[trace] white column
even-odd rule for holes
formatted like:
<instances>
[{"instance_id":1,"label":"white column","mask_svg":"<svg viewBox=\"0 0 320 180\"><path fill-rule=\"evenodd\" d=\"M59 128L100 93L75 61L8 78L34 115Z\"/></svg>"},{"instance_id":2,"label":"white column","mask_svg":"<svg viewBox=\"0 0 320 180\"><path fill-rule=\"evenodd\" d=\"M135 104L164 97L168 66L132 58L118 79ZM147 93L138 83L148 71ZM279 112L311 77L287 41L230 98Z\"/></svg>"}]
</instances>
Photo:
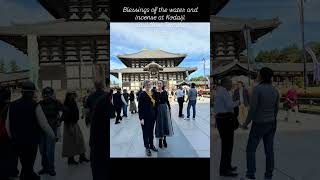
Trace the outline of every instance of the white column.
<instances>
[{"instance_id":1,"label":"white column","mask_svg":"<svg viewBox=\"0 0 320 180\"><path fill-rule=\"evenodd\" d=\"M188 78L189 74L188 70L187 72L186 70L186 76L185 80Z\"/></svg>"},{"instance_id":2,"label":"white column","mask_svg":"<svg viewBox=\"0 0 320 180\"><path fill-rule=\"evenodd\" d=\"M30 72L29 76L31 81L35 84L36 88L38 88L39 69L39 51L38 46L37 35L33 34L28 34L27 37L27 49L28 57L30 65Z\"/></svg>"},{"instance_id":3,"label":"white column","mask_svg":"<svg viewBox=\"0 0 320 180\"><path fill-rule=\"evenodd\" d=\"M118 74L119 83L119 87L122 88L122 73L120 71Z\"/></svg>"}]
</instances>

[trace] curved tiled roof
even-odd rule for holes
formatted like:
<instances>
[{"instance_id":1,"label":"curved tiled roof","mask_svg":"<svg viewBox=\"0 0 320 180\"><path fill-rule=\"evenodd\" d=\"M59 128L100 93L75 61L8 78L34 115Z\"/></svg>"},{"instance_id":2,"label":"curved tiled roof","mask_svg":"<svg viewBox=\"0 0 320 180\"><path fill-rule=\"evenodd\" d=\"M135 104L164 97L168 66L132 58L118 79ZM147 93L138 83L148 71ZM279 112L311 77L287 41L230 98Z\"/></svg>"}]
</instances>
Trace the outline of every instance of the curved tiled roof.
<instances>
[{"instance_id":1,"label":"curved tiled roof","mask_svg":"<svg viewBox=\"0 0 320 180\"><path fill-rule=\"evenodd\" d=\"M246 26L252 29L261 29L269 30L270 28L270 31L276 28L281 24L280 20L276 18L274 19L266 19L260 20L253 18L248 18L228 17L221 17L213 15L211 15L211 32L217 33L218 32L227 32L238 31L242 31Z\"/></svg>"},{"instance_id":2,"label":"curved tiled roof","mask_svg":"<svg viewBox=\"0 0 320 180\"><path fill-rule=\"evenodd\" d=\"M120 55L116 56L120 59L171 59L180 58L184 58L188 55L184 54L182 54L172 53L161 50L143 50L136 53Z\"/></svg>"}]
</instances>

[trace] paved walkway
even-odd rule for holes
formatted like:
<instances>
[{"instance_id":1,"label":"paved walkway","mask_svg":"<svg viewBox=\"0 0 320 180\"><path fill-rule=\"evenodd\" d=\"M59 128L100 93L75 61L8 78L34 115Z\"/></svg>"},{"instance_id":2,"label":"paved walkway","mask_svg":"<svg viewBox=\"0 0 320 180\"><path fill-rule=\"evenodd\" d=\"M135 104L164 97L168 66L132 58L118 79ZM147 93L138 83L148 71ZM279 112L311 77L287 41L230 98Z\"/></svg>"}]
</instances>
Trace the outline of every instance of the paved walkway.
<instances>
[{"instance_id":1,"label":"paved walkway","mask_svg":"<svg viewBox=\"0 0 320 180\"><path fill-rule=\"evenodd\" d=\"M209 157L210 151L210 130L209 99L204 99L203 101L199 101L197 105L197 113L196 120L186 120L182 118L178 118L178 104L175 102L172 103L172 114L174 130L174 136L167 138L168 145L168 149L162 149L157 153L153 153L153 157ZM114 119L111 120L110 124L111 130L110 135L111 157L146 157L143 143L142 132L138 117L138 114L133 114L128 113L129 117L124 119L120 124L114 124ZM186 114L186 104L185 102L184 113ZM154 145L158 146L156 138Z\"/></svg>"},{"instance_id":2,"label":"paved walkway","mask_svg":"<svg viewBox=\"0 0 320 180\"><path fill-rule=\"evenodd\" d=\"M58 142L56 145L55 161L56 165L56 171L57 175L54 177L52 177L48 175L42 175L41 180L90 180L92 179L90 163L86 163L80 164L76 166L73 165L68 167L67 160L68 159L62 158L61 154L62 152L62 143ZM86 153L86 154L89 159L90 150L89 145L88 147L89 135L89 130L85 125L84 120L80 120L79 123L81 129L83 133L85 139L87 152ZM39 151L38 152L36 162L34 167L36 173L37 172L41 169L41 157ZM78 161L78 157L76 157L77 162ZM19 164L19 169L21 169L20 165ZM63 127L61 127L61 130L63 130ZM19 179L18 177L17 180Z\"/></svg>"},{"instance_id":3,"label":"paved walkway","mask_svg":"<svg viewBox=\"0 0 320 180\"><path fill-rule=\"evenodd\" d=\"M314 115L299 113L297 118L302 121L299 124L292 121L287 122L283 121L284 117L284 113L282 110L279 115L279 121L275 141L275 168L273 180L319 180L320 174L320 170L319 166L320 158L319 154L320 150L320 145L319 141L320 133L320 115ZM218 176L218 169L220 158L220 141L216 129L213 129L211 142L212 146L211 159L211 180L233 180L238 179L245 174L246 167L245 150L248 138L248 131L241 130L237 130L235 137L235 143L233 157L233 164L238 167L240 176L236 178L223 178ZM256 154L257 164L257 179L262 180L265 167L265 158L263 148L263 143L260 143Z\"/></svg>"}]
</instances>

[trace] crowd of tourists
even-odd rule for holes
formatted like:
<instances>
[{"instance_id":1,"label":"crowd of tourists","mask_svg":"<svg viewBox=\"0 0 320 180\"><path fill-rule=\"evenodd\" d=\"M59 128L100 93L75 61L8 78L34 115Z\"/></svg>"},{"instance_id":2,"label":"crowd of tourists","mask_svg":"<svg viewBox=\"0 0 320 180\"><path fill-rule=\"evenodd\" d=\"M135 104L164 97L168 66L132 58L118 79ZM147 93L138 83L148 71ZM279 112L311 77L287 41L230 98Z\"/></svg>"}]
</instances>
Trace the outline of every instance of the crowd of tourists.
<instances>
[{"instance_id":1,"label":"crowd of tourists","mask_svg":"<svg viewBox=\"0 0 320 180\"><path fill-rule=\"evenodd\" d=\"M259 142L263 139L266 158L266 164L265 179L267 180L272 179L274 167L274 155L273 146L277 123L277 117L280 99L279 91L272 85L273 70L264 67L259 71L256 83L255 84L251 93L245 87L242 82L238 82L238 87L232 92L232 83L231 79L226 78L222 80L220 85L217 87L214 100L215 116L217 128L221 139L221 147L220 176L234 177L238 176L237 167L232 165L232 156L234 140L234 131L240 127L244 129L248 129L248 125L251 123L251 128L246 149L247 170L244 179L255 179L256 165L255 155Z\"/></svg>"},{"instance_id":2,"label":"crowd of tourists","mask_svg":"<svg viewBox=\"0 0 320 180\"><path fill-rule=\"evenodd\" d=\"M31 82L27 81L22 84L21 89L21 97L11 102L11 93L9 89L0 86L0 142L1 146L0 151L0 180L7 180L20 176L20 180L35 180L40 179L42 175L46 174L52 176L56 176L55 163L56 144L59 140L59 129L63 127L62 146L62 152L61 156L67 159L68 165L76 165L91 161L92 172L94 179L105 178L106 174L105 170L106 166L105 162L109 156L108 141L107 135L108 130L106 121L109 115L106 108L112 103L108 103L108 93L104 91L105 83L101 81L95 82L95 91L88 95L83 102L84 113L83 114L88 128L91 128L90 135L90 161L86 156L86 145L82 131L78 123L81 119L80 106L77 99L77 93L74 91L67 92L63 104L55 97L55 92L51 87L47 87L42 90L40 102L38 99L35 85ZM42 169L37 173L33 170L38 150L40 151ZM21 165L21 170L17 169L19 160ZM75 156L79 156L77 161ZM100 107L96 106L100 103Z\"/></svg>"},{"instance_id":3,"label":"crowd of tourists","mask_svg":"<svg viewBox=\"0 0 320 180\"><path fill-rule=\"evenodd\" d=\"M188 102L187 111L187 119L190 120L190 108L193 107L193 120L196 116L196 111L197 91L193 82L189 91L187 93L181 86L176 92L176 94L169 93L166 89L163 81L159 80L156 86L152 87L151 82L152 81L146 80L141 88L137 92L131 91L128 93L127 89L116 88L114 93L111 89L112 97L112 105L111 118L115 118L115 124L121 123L128 115L128 106L131 113L132 114L138 113L140 124L142 128L144 145L147 156L152 156L152 151L157 152L159 151L154 145L154 137L158 138L158 145L160 149L169 147L166 138L173 135L173 130L171 112L170 97L176 96L179 106L179 117L184 117L182 113L183 111L183 105L186 100ZM185 97L187 94L187 100Z\"/></svg>"}]
</instances>

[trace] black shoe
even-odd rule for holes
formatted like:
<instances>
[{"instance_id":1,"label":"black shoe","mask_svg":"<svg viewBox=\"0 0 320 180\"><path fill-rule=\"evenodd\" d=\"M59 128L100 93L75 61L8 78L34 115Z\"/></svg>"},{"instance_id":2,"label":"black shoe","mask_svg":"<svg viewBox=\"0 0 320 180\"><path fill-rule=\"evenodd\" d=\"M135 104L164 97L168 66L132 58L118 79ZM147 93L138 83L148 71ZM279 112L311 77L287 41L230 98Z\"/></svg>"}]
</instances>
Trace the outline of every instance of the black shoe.
<instances>
[{"instance_id":1,"label":"black shoe","mask_svg":"<svg viewBox=\"0 0 320 180\"><path fill-rule=\"evenodd\" d=\"M151 155L152 157L152 154L150 150L151 149L146 149L145 152L146 150L146 155L150 157Z\"/></svg>"},{"instance_id":2,"label":"black shoe","mask_svg":"<svg viewBox=\"0 0 320 180\"><path fill-rule=\"evenodd\" d=\"M119 124L121 122L117 121L116 120L115 124Z\"/></svg>"},{"instance_id":3,"label":"black shoe","mask_svg":"<svg viewBox=\"0 0 320 180\"><path fill-rule=\"evenodd\" d=\"M49 171L45 169L41 169L38 173L39 175L48 174L49 172Z\"/></svg>"},{"instance_id":4,"label":"black shoe","mask_svg":"<svg viewBox=\"0 0 320 180\"><path fill-rule=\"evenodd\" d=\"M227 177L237 177L238 175L238 173L235 173L230 171L228 172L220 172L220 176Z\"/></svg>"},{"instance_id":5,"label":"black shoe","mask_svg":"<svg viewBox=\"0 0 320 180\"><path fill-rule=\"evenodd\" d=\"M166 139L165 137L163 140L163 145L166 149L167 148L167 144Z\"/></svg>"},{"instance_id":6,"label":"black shoe","mask_svg":"<svg viewBox=\"0 0 320 180\"><path fill-rule=\"evenodd\" d=\"M55 170L52 170L47 173L48 174L51 176L56 176L56 174Z\"/></svg>"},{"instance_id":7,"label":"black shoe","mask_svg":"<svg viewBox=\"0 0 320 180\"><path fill-rule=\"evenodd\" d=\"M89 162L91 161L84 156L85 155L80 155L79 162L81 163L85 162Z\"/></svg>"},{"instance_id":8,"label":"black shoe","mask_svg":"<svg viewBox=\"0 0 320 180\"><path fill-rule=\"evenodd\" d=\"M154 152L158 152L158 149L154 146L153 145L150 149L154 151Z\"/></svg>"},{"instance_id":9,"label":"black shoe","mask_svg":"<svg viewBox=\"0 0 320 180\"><path fill-rule=\"evenodd\" d=\"M75 158L69 158L68 161L68 165L78 165L79 163L78 162L73 159Z\"/></svg>"},{"instance_id":10,"label":"black shoe","mask_svg":"<svg viewBox=\"0 0 320 180\"><path fill-rule=\"evenodd\" d=\"M162 139L159 139L159 148L162 148Z\"/></svg>"}]
</instances>

